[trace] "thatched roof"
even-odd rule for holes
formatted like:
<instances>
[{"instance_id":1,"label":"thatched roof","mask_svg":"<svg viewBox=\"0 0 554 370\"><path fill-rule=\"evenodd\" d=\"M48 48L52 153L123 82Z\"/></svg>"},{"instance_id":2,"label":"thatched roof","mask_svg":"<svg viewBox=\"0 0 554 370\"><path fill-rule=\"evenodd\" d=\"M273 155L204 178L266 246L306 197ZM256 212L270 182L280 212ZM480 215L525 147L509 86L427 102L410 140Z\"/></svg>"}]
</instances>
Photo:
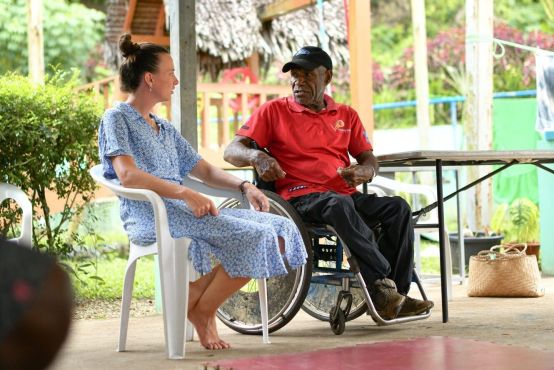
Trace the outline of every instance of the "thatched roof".
<instances>
[{"instance_id":1,"label":"thatched roof","mask_svg":"<svg viewBox=\"0 0 554 370\"><path fill-rule=\"evenodd\" d=\"M274 2L271 0L196 0L196 11L197 50L200 71L215 77L221 69L245 64L245 60L257 51L263 64L266 68L272 60L287 61L296 50L305 45L319 45L319 35L320 29L318 7L312 6L284 15L263 24L258 17L257 10L259 6ZM324 29L329 39L329 50L334 63L338 66L348 64L348 55L345 14L342 0L327 0L323 4ZM117 41L123 30L124 21L127 10L127 0L107 0L106 32L106 61L113 66L117 65ZM163 0L138 0L131 28L132 34L150 34L156 26L157 13L155 9L163 5Z\"/></svg>"},{"instance_id":2,"label":"thatched roof","mask_svg":"<svg viewBox=\"0 0 554 370\"><path fill-rule=\"evenodd\" d=\"M294 52L303 46L310 45L317 46L322 44L324 40L320 40L319 10L315 5L289 13L274 19L268 25L264 25L263 36L271 50L271 57L282 62L290 59ZM328 39L328 49L335 66L343 66L349 64L349 55L347 43L347 34L345 16L345 11L342 0L330 0L323 3L323 29ZM267 3L272 0L257 0Z\"/></svg>"}]
</instances>

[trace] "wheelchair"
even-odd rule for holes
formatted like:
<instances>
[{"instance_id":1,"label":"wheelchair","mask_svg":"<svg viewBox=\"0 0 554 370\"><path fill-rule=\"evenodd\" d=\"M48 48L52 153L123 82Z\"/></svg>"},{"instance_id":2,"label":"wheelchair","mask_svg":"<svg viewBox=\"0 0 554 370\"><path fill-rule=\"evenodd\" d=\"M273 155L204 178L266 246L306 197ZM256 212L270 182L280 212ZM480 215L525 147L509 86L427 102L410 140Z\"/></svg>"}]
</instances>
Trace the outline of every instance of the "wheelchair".
<instances>
[{"instance_id":1,"label":"wheelchair","mask_svg":"<svg viewBox=\"0 0 554 370\"><path fill-rule=\"evenodd\" d=\"M270 333L277 331L291 321L300 309L317 319L328 322L333 332L338 335L344 332L346 322L357 318L366 313L370 316L377 325L388 325L430 318L430 311L419 315L386 320L379 315L372 302L354 257L350 253L347 247L330 225L316 225L303 222L294 207L274 192L268 189L272 186L256 178L254 182L269 199L271 213L289 218L297 225L305 244L308 257L306 264L294 270L287 266L288 274L267 279L268 315L268 329ZM242 334L262 334L258 289L256 280L252 279L247 285L233 295L218 309L217 316L228 327ZM241 207L238 199L227 199L220 204L219 208L232 208ZM428 299L418 276L414 268L412 279L417 285L423 299ZM379 225L372 225L372 229L379 235Z\"/></svg>"}]
</instances>

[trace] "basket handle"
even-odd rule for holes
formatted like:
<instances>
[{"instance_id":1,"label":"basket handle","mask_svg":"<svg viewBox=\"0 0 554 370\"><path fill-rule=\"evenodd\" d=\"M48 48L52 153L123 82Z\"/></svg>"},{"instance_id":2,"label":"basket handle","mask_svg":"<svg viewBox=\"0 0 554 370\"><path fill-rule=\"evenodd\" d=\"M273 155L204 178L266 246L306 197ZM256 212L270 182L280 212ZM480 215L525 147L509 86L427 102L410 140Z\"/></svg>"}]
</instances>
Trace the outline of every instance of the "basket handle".
<instances>
[{"instance_id":1,"label":"basket handle","mask_svg":"<svg viewBox=\"0 0 554 370\"><path fill-rule=\"evenodd\" d=\"M504 253L505 254L522 255L526 254L527 247L527 243L517 243L519 244L509 245L510 246L504 245L497 245L490 248L490 252L492 252L500 254ZM505 248L503 252L499 252L501 248Z\"/></svg>"}]
</instances>

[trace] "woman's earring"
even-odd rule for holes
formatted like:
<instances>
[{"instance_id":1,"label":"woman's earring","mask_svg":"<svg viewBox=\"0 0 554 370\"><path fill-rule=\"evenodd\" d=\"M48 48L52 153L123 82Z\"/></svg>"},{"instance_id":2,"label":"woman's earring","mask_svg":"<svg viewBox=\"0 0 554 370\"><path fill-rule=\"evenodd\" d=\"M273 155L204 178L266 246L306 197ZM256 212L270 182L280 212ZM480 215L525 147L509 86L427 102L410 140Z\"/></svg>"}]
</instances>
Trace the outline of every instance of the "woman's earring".
<instances>
[{"instance_id":1,"label":"woman's earring","mask_svg":"<svg viewBox=\"0 0 554 370\"><path fill-rule=\"evenodd\" d=\"M152 85L149 85L149 91L152 92Z\"/></svg>"}]
</instances>

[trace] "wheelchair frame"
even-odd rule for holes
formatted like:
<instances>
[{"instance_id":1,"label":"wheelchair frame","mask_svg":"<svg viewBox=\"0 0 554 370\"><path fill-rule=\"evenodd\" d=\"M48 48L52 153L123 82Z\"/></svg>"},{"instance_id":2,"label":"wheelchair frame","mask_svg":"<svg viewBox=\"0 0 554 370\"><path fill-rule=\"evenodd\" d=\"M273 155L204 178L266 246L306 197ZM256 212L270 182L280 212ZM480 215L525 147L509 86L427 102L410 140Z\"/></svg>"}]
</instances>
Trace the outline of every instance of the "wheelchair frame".
<instances>
[{"instance_id":1,"label":"wheelchair frame","mask_svg":"<svg viewBox=\"0 0 554 370\"><path fill-rule=\"evenodd\" d=\"M303 238L308 255L307 263L299 269L291 270L286 276L267 279L269 320L269 332L274 332L287 324L301 308L313 317L329 322L334 333L338 335L343 333L346 322L358 317L367 312L376 324L383 326L430 318L430 311L416 316L410 316L387 320L379 315L372 301L355 259L344 242L340 238L330 225L310 225L303 222L294 207L274 192L262 190L268 196L270 203L270 212L289 218L297 225ZM218 309L217 315L223 323L235 331L245 334L261 334L262 329L257 298L257 288L255 283L250 283L234 295ZM414 268L413 280L417 285L423 299L428 299L417 274ZM220 208L238 207L238 200L228 199L221 204ZM324 244L326 250L321 250L320 239L330 240L335 244ZM311 303L316 297L320 303L325 305L321 310ZM346 256L350 269L343 268L343 251ZM321 261L334 263L334 267L318 265ZM320 295L313 298L310 294L310 290L320 290L313 294ZM335 261L330 258L334 253ZM353 296L351 287L355 289ZM330 307L329 313L325 311Z\"/></svg>"}]
</instances>

